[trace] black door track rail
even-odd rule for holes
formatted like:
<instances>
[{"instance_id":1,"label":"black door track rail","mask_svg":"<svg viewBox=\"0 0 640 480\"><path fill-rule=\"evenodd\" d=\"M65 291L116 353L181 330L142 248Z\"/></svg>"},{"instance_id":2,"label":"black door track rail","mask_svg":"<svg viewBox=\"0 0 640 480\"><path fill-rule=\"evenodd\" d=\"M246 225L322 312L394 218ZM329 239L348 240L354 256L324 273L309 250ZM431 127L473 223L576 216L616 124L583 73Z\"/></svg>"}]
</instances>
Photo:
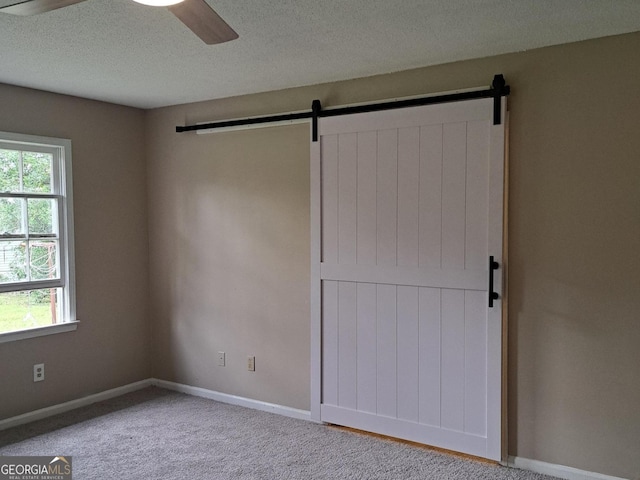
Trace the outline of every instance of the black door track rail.
<instances>
[{"instance_id":1,"label":"black door track rail","mask_svg":"<svg viewBox=\"0 0 640 480\"><path fill-rule=\"evenodd\" d=\"M502 73L494 76L492 84L490 88L483 90L454 93L402 100L345 107L334 108L327 110L322 110L320 100L313 100L311 111L222 121L200 124L176 127L176 132L179 133L220 128L307 119L312 119L312 139L315 143L318 139L318 118L379 111L417 106L447 103L484 98L494 98L494 112L493 125L501 125L501 97L510 95L510 88L506 83Z\"/></svg>"}]
</instances>

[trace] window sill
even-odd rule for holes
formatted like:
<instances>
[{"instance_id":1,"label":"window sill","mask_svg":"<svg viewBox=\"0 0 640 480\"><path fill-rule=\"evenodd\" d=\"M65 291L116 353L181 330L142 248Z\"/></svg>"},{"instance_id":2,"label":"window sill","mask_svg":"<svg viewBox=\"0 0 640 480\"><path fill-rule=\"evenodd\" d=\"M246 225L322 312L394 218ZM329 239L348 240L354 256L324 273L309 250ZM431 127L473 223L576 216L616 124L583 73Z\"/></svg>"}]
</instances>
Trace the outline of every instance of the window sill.
<instances>
[{"instance_id":1,"label":"window sill","mask_svg":"<svg viewBox=\"0 0 640 480\"><path fill-rule=\"evenodd\" d=\"M79 321L72 321L74 322L69 322L22 330L10 332L0 333L0 343L4 343L26 339L73 331L77 329Z\"/></svg>"}]
</instances>

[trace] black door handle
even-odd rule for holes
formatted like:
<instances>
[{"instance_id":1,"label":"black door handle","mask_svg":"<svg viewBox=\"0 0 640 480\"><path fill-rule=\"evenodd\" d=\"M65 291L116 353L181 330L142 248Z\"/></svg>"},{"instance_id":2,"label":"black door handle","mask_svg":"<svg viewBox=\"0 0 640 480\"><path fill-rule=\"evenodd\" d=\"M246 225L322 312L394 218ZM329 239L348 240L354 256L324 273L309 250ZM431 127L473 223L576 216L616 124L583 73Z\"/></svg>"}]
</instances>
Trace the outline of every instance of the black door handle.
<instances>
[{"instance_id":1,"label":"black door handle","mask_svg":"<svg viewBox=\"0 0 640 480\"><path fill-rule=\"evenodd\" d=\"M492 308L494 300L500 299L499 293L493 291L494 287L494 271L500 267L499 262L495 261L493 256L489 256L489 278L488 301L488 306Z\"/></svg>"}]
</instances>

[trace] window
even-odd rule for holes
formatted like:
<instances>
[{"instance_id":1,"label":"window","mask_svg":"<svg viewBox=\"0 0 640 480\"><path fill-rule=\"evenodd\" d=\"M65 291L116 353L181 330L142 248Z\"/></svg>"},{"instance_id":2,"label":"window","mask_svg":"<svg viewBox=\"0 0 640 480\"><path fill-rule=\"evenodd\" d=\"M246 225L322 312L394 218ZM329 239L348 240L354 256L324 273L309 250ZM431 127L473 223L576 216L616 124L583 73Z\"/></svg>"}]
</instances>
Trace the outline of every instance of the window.
<instances>
[{"instance_id":1,"label":"window","mask_svg":"<svg viewBox=\"0 0 640 480\"><path fill-rule=\"evenodd\" d=\"M0 342L76 329L71 162L71 144L69 140L13 134L0 132Z\"/></svg>"}]
</instances>

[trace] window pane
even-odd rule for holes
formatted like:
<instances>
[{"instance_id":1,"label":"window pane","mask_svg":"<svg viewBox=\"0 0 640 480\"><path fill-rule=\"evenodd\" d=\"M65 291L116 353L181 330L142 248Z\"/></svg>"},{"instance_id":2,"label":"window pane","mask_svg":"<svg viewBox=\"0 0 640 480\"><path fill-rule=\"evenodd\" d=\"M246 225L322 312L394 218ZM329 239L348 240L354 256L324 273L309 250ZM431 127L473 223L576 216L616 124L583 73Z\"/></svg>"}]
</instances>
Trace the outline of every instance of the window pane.
<instances>
[{"instance_id":1,"label":"window pane","mask_svg":"<svg viewBox=\"0 0 640 480\"><path fill-rule=\"evenodd\" d=\"M10 283L20 281L25 281L27 276L26 261L26 250L24 241L0 241L0 283Z\"/></svg>"},{"instance_id":2,"label":"window pane","mask_svg":"<svg viewBox=\"0 0 640 480\"><path fill-rule=\"evenodd\" d=\"M0 235L9 235L24 234L22 227L22 216L24 201L23 199L11 198L0 198Z\"/></svg>"},{"instance_id":3,"label":"window pane","mask_svg":"<svg viewBox=\"0 0 640 480\"><path fill-rule=\"evenodd\" d=\"M4 293L0 293L0 333L15 331L30 328L54 324L62 322L59 307L59 303L58 299L62 298L61 289L44 289L39 290Z\"/></svg>"},{"instance_id":4,"label":"window pane","mask_svg":"<svg viewBox=\"0 0 640 480\"><path fill-rule=\"evenodd\" d=\"M52 193L52 154L29 152L23 152L23 189L25 192Z\"/></svg>"},{"instance_id":5,"label":"window pane","mask_svg":"<svg viewBox=\"0 0 640 480\"><path fill-rule=\"evenodd\" d=\"M16 192L20 191L20 183L19 160L20 152L11 150L0 149L0 192Z\"/></svg>"},{"instance_id":6,"label":"window pane","mask_svg":"<svg viewBox=\"0 0 640 480\"><path fill-rule=\"evenodd\" d=\"M29 234L51 234L55 233L54 226L54 219L53 214L55 211L56 200L48 199L30 199L28 201L28 214Z\"/></svg>"},{"instance_id":7,"label":"window pane","mask_svg":"<svg viewBox=\"0 0 640 480\"><path fill-rule=\"evenodd\" d=\"M31 280L43 280L59 278L57 263L57 241L50 241L30 241L30 266Z\"/></svg>"}]
</instances>

